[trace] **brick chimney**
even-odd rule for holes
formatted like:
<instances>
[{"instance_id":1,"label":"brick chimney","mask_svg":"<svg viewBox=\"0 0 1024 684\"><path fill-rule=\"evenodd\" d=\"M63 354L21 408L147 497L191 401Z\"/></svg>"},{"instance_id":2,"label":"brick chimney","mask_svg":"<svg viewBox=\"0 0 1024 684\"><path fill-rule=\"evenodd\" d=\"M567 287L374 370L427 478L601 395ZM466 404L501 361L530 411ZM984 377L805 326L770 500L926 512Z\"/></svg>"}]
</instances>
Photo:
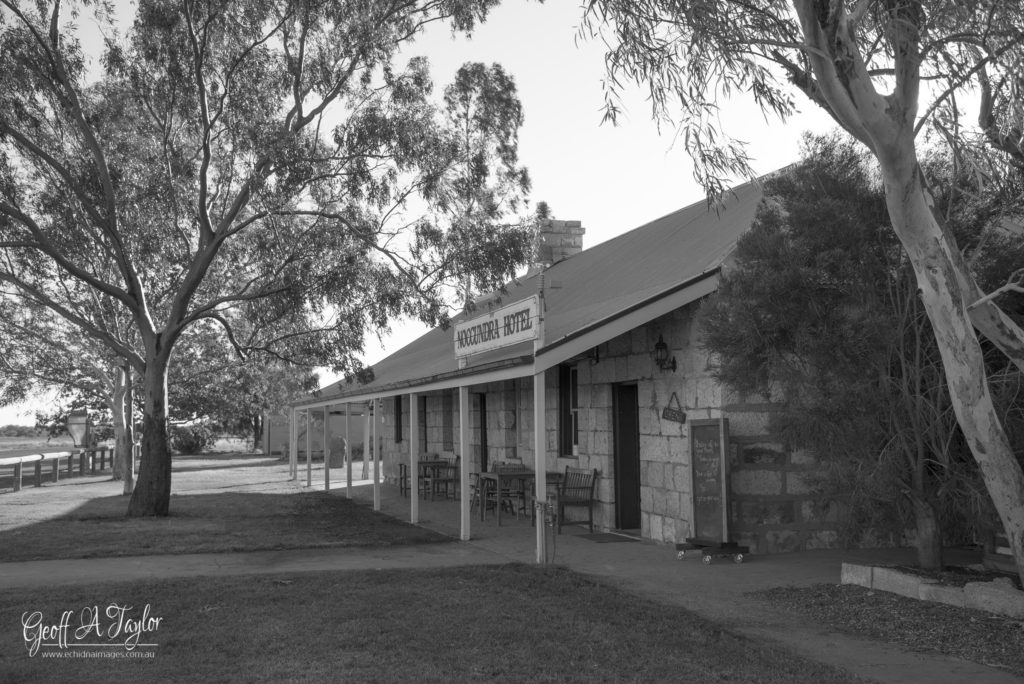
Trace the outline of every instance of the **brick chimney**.
<instances>
[{"instance_id":1,"label":"brick chimney","mask_svg":"<svg viewBox=\"0 0 1024 684\"><path fill-rule=\"evenodd\" d=\"M542 219L539 223L538 233L533 262L529 271L534 272L542 266L546 267L582 251L584 230L579 220L566 220Z\"/></svg>"}]
</instances>

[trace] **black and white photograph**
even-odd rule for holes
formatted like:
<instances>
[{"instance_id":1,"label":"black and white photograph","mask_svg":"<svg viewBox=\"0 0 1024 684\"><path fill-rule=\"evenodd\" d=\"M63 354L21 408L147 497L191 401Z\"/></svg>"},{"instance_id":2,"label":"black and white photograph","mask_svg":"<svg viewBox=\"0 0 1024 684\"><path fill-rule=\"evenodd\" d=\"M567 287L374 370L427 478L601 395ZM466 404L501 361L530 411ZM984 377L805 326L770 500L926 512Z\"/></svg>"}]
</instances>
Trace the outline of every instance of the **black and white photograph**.
<instances>
[{"instance_id":1,"label":"black and white photograph","mask_svg":"<svg viewBox=\"0 0 1024 684\"><path fill-rule=\"evenodd\" d=\"M1005 0L0 0L0 682L673 682L998 684L1024 681L1024 4Z\"/></svg>"}]
</instances>

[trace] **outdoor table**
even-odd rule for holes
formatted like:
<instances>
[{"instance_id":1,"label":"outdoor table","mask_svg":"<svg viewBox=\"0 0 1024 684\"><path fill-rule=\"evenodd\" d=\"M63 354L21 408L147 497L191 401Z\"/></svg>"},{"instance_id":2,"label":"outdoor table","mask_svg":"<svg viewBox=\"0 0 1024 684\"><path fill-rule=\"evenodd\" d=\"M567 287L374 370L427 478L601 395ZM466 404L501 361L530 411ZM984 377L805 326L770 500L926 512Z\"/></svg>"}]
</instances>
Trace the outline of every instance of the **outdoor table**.
<instances>
[{"instance_id":1,"label":"outdoor table","mask_svg":"<svg viewBox=\"0 0 1024 684\"><path fill-rule=\"evenodd\" d=\"M495 472L479 472L480 504L480 518L482 522L485 518L486 500L486 489L489 482L494 484L496 495L496 508L497 524L501 526L501 502L500 498L503 485L509 484L515 481L521 481L524 488L532 487L536 478L536 473L532 470L499 470ZM560 472L546 472L546 479L548 483L557 483L564 474Z\"/></svg>"}]
</instances>

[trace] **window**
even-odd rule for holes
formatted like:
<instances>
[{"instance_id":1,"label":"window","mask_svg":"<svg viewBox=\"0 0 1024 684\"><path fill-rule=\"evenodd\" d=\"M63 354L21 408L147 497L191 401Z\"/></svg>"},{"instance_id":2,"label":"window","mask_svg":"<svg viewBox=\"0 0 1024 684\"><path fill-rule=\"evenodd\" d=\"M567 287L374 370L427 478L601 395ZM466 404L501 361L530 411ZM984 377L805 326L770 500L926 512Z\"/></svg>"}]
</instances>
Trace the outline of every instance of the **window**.
<instances>
[{"instance_id":1,"label":"window","mask_svg":"<svg viewBox=\"0 0 1024 684\"><path fill-rule=\"evenodd\" d=\"M559 366L559 423L561 451L561 456L572 457L578 455L579 433L579 412L578 375L576 366Z\"/></svg>"},{"instance_id":2,"label":"window","mask_svg":"<svg viewBox=\"0 0 1024 684\"><path fill-rule=\"evenodd\" d=\"M394 441L398 443L402 442L403 423L402 408L402 395L398 395L394 397L394 404L395 426Z\"/></svg>"},{"instance_id":3,"label":"window","mask_svg":"<svg viewBox=\"0 0 1024 684\"><path fill-rule=\"evenodd\" d=\"M453 419L454 407L454 400L452 391L448 391L443 396L442 421L442 449L450 452L454 451L454 423Z\"/></svg>"},{"instance_id":4,"label":"window","mask_svg":"<svg viewBox=\"0 0 1024 684\"><path fill-rule=\"evenodd\" d=\"M421 455L428 452L428 426L429 422L427 416L427 396L421 395L419 398L419 413L418 417L419 423L419 438L420 443L419 446Z\"/></svg>"}]
</instances>

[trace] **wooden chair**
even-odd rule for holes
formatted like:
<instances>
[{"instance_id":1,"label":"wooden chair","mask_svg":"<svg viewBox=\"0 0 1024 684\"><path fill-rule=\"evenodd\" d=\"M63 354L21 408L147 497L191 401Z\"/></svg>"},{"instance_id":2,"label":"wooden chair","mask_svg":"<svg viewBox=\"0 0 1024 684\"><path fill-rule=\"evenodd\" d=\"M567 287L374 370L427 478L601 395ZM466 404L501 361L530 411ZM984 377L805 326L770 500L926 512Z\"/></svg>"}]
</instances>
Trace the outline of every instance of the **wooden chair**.
<instances>
[{"instance_id":1,"label":"wooden chair","mask_svg":"<svg viewBox=\"0 0 1024 684\"><path fill-rule=\"evenodd\" d=\"M483 505L481 488L479 478L479 473L475 472L471 472L469 476L470 502L470 510L473 511L477 505Z\"/></svg>"},{"instance_id":2,"label":"wooden chair","mask_svg":"<svg viewBox=\"0 0 1024 684\"><path fill-rule=\"evenodd\" d=\"M444 460L448 461L448 465L443 466L436 468L432 480L431 497L432 501L435 494L443 490L445 498L458 498L458 490L460 481L459 464L459 456L448 457L443 455Z\"/></svg>"},{"instance_id":3,"label":"wooden chair","mask_svg":"<svg viewBox=\"0 0 1024 684\"><path fill-rule=\"evenodd\" d=\"M400 462L398 465L399 471L398 477L397 477L400 493L403 497L409 495L410 481L408 469L408 463L404 462Z\"/></svg>"},{"instance_id":4,"label":"wooden chair","mask_svg":"<svg viewBox=\"0 0 1024 684\"><path fill-rule=\"evenodd\" d=\"M434 483L434 474L433 469L427 469L421 466L418 481L419 488L418 495L425 499L429 495L433 501L435 484ZM434 461L440 459L440 455L436 453L428 452L420 455L418 460L420 464L426 461Z\"/></svg>"},{"instance_id":5,"label":"wooden chair","mask_svg":"<svg viewBox=\"0 0 1024 684\"><path fill-rule=\"evenodd\" d=\"M564 524L584 524L583 521L564 523L565 517L564 512L566 507L586 507L588 517L586 522L591 533L593 532L593 503L598 471L575 468L567 465L564 476L558 486L556 496L556 503L558 526L558 534Z\"/></svg>"},{"instance_id":6,"label":"wooden chair","mask_svg":"<svg viewBox=\"0 0 1024 684\"><path fill-rule=\"evenodd\" d=\"M516 513L517 520L522 514L526 507L526 500L527 492L522 480L513 480L504 487L499 496L500 504L504 506L503 510ZM516 462L512 461L496 465L494 472L508 473L525 472L529 471L528 467L520 461Z\"/></svg>"}]
</instances>

